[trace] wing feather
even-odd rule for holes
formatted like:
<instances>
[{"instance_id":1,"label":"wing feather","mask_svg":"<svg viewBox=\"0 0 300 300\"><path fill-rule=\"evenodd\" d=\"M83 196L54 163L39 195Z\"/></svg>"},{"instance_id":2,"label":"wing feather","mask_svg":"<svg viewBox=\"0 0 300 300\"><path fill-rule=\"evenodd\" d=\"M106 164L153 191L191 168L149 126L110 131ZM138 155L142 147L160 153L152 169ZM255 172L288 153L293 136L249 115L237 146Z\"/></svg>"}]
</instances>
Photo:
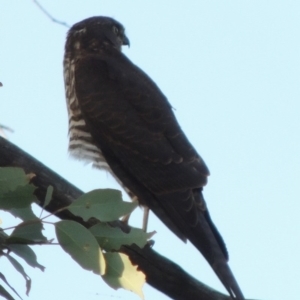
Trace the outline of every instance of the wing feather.
<instances>
[{"instance_id":1,"label":"wing feather","mask_svg":"<svg viewBox=\"0 0 300 300\"><path fill-rule=\"evenodd\" d=\"M171 107L167 100L155 84L147 75L134 65L120 53L117 65L116 59L111 57L91 55L77 60L75 70L75 90L82 112L96 142L101 141L106 144L114 154L130 172L136 178L153 193L165 193L205 186L209 172L204 162L189 142L177 122Z\"/></svg>"}]
</instances>

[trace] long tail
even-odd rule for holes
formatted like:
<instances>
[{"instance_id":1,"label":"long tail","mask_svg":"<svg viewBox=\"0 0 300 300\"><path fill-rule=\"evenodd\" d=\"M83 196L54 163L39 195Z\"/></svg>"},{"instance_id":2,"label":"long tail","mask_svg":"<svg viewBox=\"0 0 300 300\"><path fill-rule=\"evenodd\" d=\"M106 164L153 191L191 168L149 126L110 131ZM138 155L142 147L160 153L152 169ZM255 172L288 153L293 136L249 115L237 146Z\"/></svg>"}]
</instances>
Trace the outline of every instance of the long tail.
<instances>
[{"instance_id":1,"label":"long tail","mask_svg":"<svg viewBox=\"0 0 300 300\"><path fill-rule=\"evenodd\" d=\"M211 266L218 277L230 295L233 300L243 300L245 299L241 290L228 264L228 253L222 237L213 223L211 219L202 194L201 189L196 189L191 192L186 191L185 193L169 195L168 196L164 195L160 202L164 209L173 220L183 234L202 254Z\"/></svg>"},{"instance_id":2,"label":"long tail","mask_svg":"<svg viewBox=\"0 0 300 300\"><path fill-rule=\"evenodd\" d=\"M245 299L241 290L229 266L227 262L222 262L218 263L215 263L212 267L214 271L224 286L227 290L232 299L243 300Z\"/></svg>"},{"instance_id":3,"label":"long tail","mask_svg":"<svg viewBox=\"0 0 300 300\"><path fill-rule=\"evenodd\" d=\"M232 299L243 300L245 299L241 290L228 264L228 259L229 259L227 250L224 242L221 236L216 227L213 223L210 217L208 210L206 208L206 212L203 216L208 226L207 228L202 222L202 226L207 229L203 229L209 237L210 243L213 250L213 257L206 258L216 274L230 295ZM201 251L200 247L197 247L199 249L200 253ZM217 245L215 245L215 241L217 241ZM204 253L202 254L206 257Z\"/></svg>"}]
</instances>

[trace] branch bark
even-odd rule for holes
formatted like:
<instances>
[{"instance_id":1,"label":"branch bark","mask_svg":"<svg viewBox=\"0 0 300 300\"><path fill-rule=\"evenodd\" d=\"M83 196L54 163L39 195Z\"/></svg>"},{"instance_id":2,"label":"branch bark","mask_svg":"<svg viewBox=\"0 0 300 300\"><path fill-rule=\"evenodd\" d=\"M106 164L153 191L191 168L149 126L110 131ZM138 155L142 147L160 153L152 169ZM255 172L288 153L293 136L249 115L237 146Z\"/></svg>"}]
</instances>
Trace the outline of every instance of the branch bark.
<instances>
[{"instance_id":1,"label":"branch bark","mask_svg":"<svg viewBox=\"0 0 300 300\"><path fill-rule=\"evenodd\" d=\"M145 273L147 282L149 284L166 295L174 299L195 300L195 299L210 300L230 300L231 298L213 289L198 281L173 262L154 251L149 244L142 249L134 245L122 247L121 251L129 256L134 265L138 265L139 269ZM45 208L48 212L53 213L59 209L67 206L74 200L84 193L83 192L37 160L4 138L0 137L0 167L12 166L23 168L26 173L33 173L37 175L31 180L37 188L35 193L42 206L45 198L46 190L49 185L54 186L53 198L49 205ZM91 222L86 222L67 211L62 211L56 215L62 219L77 221L87 227L91 226ZM118 226L124 230L131 230L118 220L111 225Z\"/></svg>"}]
</instances>

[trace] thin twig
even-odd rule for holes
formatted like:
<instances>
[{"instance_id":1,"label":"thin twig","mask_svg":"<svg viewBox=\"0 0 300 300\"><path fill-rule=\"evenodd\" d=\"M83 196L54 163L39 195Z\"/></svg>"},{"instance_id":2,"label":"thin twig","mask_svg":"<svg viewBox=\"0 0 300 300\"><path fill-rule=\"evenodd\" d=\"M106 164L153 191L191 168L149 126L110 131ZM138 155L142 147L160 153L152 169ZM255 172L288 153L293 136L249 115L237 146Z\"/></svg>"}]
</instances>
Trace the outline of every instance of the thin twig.
<instances>
[{"instance_id":1,"label":"thin twig","mask_svg":"<svg viewBox=\"0 0 300 300\"><path fill-rule=\"evenodd\" d=\"M63 207L59 209L54 212L47 215L41 218L41 217L39 218L41 221L46 222L44 221L43 220L57 214L58 213L64 210L68 209L68 206L64 207Z\"/></svg>"},{"instance_id":2,"label":"thin twig","mask_svg":"<svg viewBox=\"0 0 300 300\"><path fill-rule=\"evenodd\" d=\"M65 22L61 21L60 21L53 17L39 2L35 0L33 0L33 1L42 12L52 21L53 21L53 22L66 27L68 28L72 27Z\"/></svg>"},{"instance_id":3,"label":"thin twig","mask_svg":"<svg viewBox=\"0 0 300 300\"><path fill-rule=\"evenodd\" d=\"M1 125L0 123L0 129L2 129L8 131L12 133L14 132L14 130L4 125Z\"/></svg>"},{"instance_id":4,"label":"thin twig","mask_svg":"<svg viewBox=\"0 0 300 300\"><path fill-rule=\"evenodd\" d=\"M0 136L1 136L7 139L7 134L6 136L5 131L8 131L12 133L15 132L10 128L1 124L0 125Z\"/></svg>"}]
</instances>

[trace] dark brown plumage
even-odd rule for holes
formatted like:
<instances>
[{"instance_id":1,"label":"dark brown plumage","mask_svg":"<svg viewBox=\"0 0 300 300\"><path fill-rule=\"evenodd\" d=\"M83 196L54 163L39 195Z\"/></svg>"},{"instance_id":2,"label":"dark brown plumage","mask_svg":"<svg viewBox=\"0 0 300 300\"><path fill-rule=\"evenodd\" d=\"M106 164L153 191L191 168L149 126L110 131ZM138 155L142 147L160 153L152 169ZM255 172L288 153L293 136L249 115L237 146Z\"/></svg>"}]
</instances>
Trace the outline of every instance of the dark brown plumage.
<instances>
[{"instance_id":1,"label":"dark brown plumage","mask_svg":"<svg viewBox=\"0 0 300 300\"><path fill-rule=\"evenodd\" d=\"M122 25L113 19L105 17L94 17L75 24L68 33L65 51L64 70L70 130L70 140L69 149L74 156L92 162L100 168L109 170L126 189L137 198L140 203L148 207L182 240L189 239L203 255L212 267L234 300L244 298L227 263L228 255L223 239L212 222L202 194L202 188L206 183L209 172L204 162L190 143L181 129L166 98L154 82L140 69L121 53L121 46L129 44Z\"/></svg>"}]
</instances>

